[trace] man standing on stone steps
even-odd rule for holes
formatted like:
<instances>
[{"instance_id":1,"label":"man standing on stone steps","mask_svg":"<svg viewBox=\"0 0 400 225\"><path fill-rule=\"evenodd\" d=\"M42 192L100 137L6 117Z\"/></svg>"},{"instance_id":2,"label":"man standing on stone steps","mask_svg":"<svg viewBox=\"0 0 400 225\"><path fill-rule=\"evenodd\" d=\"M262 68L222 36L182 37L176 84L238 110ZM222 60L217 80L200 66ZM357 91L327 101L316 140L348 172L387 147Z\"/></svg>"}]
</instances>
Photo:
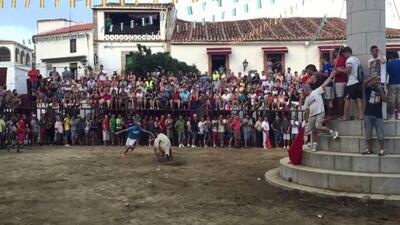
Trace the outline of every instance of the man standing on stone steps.
<instances>
[{"instance_id":1,"label":"man standing on stone steps","mask_svg":"<svg viewBox=\"0 0 400 225\"><path fill-rule=\"evenodd\" d=\"M375 128L377 136L379 142L380 150L378 154L380 156L384 156L384 125L382 109L382 102L387 101L387 97L384 90L383 86L381 84L381 78L378 75L372 76L365 81L365 88L366 104L364 113L364 117L365 137L367 144L367 149L361 154L365 155L372 154L372 143L373 139L372 135Z\"/></svg>"},{"instance_id":2,"label":"man standing on stone steps","mask_svg":"<svg viewBox=\"0 0 400 225\"><path fill-rule=\"evenodd\" d=\"M328 133L332 135L333 139L337 139L339 136L338 132L330 129L322 125L324 121L325 116L324 101L322 97L326 87L332 80L335 75L336 74L332 73L330 75L324 82L321 86L314 90L313 91L309 84L303 84L302 89L303 93L306 98L304 103L306 111L305 112L305 121L308 125L307 126L307 133L312 131L312 150L315 151L317 150L317 146L318 134L320 132ZM317 72L315 65L310 64L306 68L308 74Z\"/></svg>"}]
</instances>

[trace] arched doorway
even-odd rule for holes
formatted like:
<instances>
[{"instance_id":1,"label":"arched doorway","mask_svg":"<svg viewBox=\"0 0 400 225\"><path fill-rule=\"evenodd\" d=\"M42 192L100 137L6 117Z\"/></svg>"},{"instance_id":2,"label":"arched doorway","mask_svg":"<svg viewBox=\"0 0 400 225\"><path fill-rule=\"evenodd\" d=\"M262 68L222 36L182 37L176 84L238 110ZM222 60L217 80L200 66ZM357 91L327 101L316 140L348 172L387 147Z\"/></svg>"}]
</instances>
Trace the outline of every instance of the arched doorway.
<instances>
[{"instance_id":1,"label":"arched doorway","mask_svg":"<svg viewBox=\"0 0 400 225\"><path fill-rule=\"evenodd\" d=\"M16 48L15 53L15 63L19 63L20 59L20 52L18 48Z\"/></svg>"},{"instance_id":2,"label":"arched doorway","mask_svg":"<svg viewBox=\"0 0 400 225\"><path fill-rule=\"evenodd\" d=\"M21 51L20 58L20 63L24 65L25 63L25 52L23 51Z\"/></svg>"},{"instance_id":3,"label":"arched doorway","mask_svg":"<svg viewBox=\"0 0 400 225\"><path fill-rule=\"evenodd\" d=\"M30 56L31 55L27 53L26 56L26 58L25 65L29 67L31 62Z\"/></svg>"},{"instance_id":4,"label":"arched doorway","mask_svg":"<svg viewBox=\"0 0 400 225\"><path fill-rule=\"evenodd\" d=\"M5 62L11 61L11 53L9 49L10 48L4 47L0 47L0 61Z\"/></svg>"}]
</instances>

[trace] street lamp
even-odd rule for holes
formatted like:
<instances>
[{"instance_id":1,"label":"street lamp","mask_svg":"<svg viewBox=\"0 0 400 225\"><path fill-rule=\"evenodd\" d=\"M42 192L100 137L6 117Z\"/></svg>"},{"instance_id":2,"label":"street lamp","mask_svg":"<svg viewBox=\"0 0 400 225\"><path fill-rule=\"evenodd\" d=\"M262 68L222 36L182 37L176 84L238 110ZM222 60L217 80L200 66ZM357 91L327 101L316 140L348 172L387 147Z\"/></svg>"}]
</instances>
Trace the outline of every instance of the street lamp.
<instances>
[{"instance_id":1,"label":"street lamp","mask_svg":"<svg viewBox=\"0 0 400 225\"><path fill-rule=\"evenodd\" d=\"M242 64L243 66L243 70L245 73L247 66L248 68L248 64L249 64L247 60L245 59Z\"/></svg>"}]
</instances>

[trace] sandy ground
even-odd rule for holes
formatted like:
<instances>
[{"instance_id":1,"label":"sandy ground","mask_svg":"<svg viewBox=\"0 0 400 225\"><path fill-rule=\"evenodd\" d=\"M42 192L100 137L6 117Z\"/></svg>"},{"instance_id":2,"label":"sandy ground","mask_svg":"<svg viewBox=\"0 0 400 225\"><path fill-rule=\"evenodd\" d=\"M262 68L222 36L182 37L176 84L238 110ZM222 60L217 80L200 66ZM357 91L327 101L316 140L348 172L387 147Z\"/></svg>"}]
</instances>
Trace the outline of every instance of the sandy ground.
<instances>
[{"instance_id":1,"label":"sandy ground","mask_svg":"<svg viewBox=\"0 0 400 225\"><path fill-rule=\"evenodd\" d=\"M175 152L175 162L158 164L153 153L147 148L143 147L130 154L126 160L120 160L119 155L121 148L111 147L78 147L66 148L36 147L25 150L23 154L9 153L0 150L0 225L27 225L31 224L46 225L64 224L77 225L146 224L214 224L229 225L236 224L301 225L324 224L328 225L383 224L400 224L400 208L384 205L380 203L368 203L350 199L341 199L326 198L286 191L270 186L264 180L264 172L277 166L278 160L286 155L282 150L266 151L253 149L197 150L179 150Z\"/></svg>"}]
</instances>

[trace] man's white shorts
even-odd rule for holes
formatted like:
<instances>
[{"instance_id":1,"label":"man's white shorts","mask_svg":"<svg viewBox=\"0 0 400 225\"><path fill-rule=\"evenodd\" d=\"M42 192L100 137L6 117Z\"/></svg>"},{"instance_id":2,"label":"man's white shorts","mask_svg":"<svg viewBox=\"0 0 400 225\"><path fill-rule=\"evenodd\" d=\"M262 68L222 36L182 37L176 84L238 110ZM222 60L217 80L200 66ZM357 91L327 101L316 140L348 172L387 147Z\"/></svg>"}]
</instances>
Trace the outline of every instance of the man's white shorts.
<instances>
[{"instance_id":1,"label":"man's white shorts","mask_svg":"<svg viewBox=\"0 0 400 225\"><path fill-rule=\"evenodd\" d=\"M127 138L126 142L126 146L132 146L136 145L137 140L135 139Z\"/></svg>"},{"instance_id":2,"label":"man's white shorts","mask_svg":"<svg viewBox=\"0 0 400 225\"><path fill-rule=\"evenodd\" d=\"M110 139L110 132L105 130L102 131L103 137L103 141L109 141Z\"/></svg>"},{"instance_id":3,"label":"man's white shorts","mask_svg":"<svg viewBox=\"0 0 400 225\"><path fill-rule=\"evenodd\" d=\"M289 133L285 134L287 133L283 134L283 140L290 140L290 134Z\"/></svg>"},{"instance_id":4,"label":"man's white shorts","mask_svg":"<svg viewBox=\"0 0 400 225\"><path fill-rule=\"evenodd\" d=\"M336 98L340 98L344 97L344 90L345 92L346 83L335 83L335 90Z\"/></svg>"}]
</instances>

